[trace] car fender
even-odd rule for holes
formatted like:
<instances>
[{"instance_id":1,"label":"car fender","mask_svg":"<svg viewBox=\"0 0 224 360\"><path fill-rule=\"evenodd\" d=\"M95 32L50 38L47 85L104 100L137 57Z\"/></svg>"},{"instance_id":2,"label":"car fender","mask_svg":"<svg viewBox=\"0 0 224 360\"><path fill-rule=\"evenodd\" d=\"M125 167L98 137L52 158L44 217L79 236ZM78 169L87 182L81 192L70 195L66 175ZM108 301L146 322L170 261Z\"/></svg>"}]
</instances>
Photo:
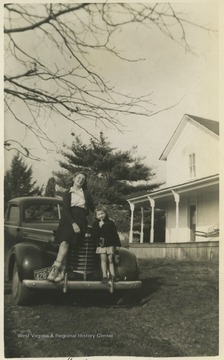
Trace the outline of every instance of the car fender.
<instances>
[{"instance_id":1,"label":"car fender","mask_svg":"<svg viewBox=\"0 0 224 360\"><path fill-rule=\"evenodd\" d=\"M33 271L38 269L51 266L54 258L55 253L49 253L39 246L35 244L19 243L14 246L10 251L8 255L7 262L8 266L7 267L8 278L11 279L14 265L16 262L18 270L18 273L20 280L27 279L33 279Z\"/></svg>"},{"instance_id":2,"label":"car fender","mask_svg":"<svg viewBox=\"0 0 224 360\"><path fill-rule=\"evenodd\" d=\"M125 248L120 248L119 251L119 259L120 257L119 263L115 265L115 270L120 280L126 280L130 281L133 280L137 280L139 275L139 268L137 259L136 255L129 250Z\"/></svg>"}]
</instances>

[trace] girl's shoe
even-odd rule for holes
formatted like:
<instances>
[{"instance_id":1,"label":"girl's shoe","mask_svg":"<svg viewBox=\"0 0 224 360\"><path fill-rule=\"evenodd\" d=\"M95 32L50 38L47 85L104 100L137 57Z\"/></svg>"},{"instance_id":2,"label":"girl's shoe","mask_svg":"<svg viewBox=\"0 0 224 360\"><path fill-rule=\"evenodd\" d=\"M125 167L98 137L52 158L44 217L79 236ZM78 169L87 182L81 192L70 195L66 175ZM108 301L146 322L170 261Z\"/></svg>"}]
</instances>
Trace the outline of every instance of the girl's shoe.
<instances>
[{"instance_id":1,"label":"girl's shoe","mask_svg":"<svg viewBox=\"0 0 224 360\"><path fill-rule=\"evenodd\" d=\"M51 270L48 276L47 280L50 280L48 281L54 282L57 277L59 273L60 268L54 265L53 265Z\"/></svg>"},{"instance_id":2,"label":"girl's shoe","mask_svg":"<svg viewBox=\"0 0 224 360\"><path fill-rule=\"evenodd\" d=\"M102 282L104 284L106 284L108 282L108 278L107 277L103 277Z\"/></svg>"},{"instance_id":3,"label":"girl's shoe","mask_svg":"<svg viewBox=\"0 0 224 360\"><path fill-rule=\"evenodd\" d=\"M61 269L58 274L54 281L55 282L57 283L62 281L63 279L64 281L65 275L65 269Z\"/></svg>"}]
</instances>

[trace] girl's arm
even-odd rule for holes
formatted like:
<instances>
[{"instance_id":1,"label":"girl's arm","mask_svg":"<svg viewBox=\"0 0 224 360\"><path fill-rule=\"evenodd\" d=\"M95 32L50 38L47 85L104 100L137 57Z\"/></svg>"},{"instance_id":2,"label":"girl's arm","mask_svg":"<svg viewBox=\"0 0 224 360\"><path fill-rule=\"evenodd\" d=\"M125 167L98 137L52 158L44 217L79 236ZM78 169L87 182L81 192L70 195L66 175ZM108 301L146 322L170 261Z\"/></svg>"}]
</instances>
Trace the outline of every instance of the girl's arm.
<instances>
[{"instance_id":1,"label":"girl's arm","mask_svg":"<svg viewBox=\"0 0 224 360\"><path fill-rule=\"evenodd\" d=\"M116 226L114 222L115 221L112 221L113 225L113 234L114 242L114 246L119 247L121 247L121 244L119 236L117 230Z\"/></svg>"},{"instance_id":2,"label":"girl's arm","mask_svg":"<svg viewBox=\"0 0 224 360\"><path fill-rule=\"evenodd\" d=\"M95 242L98 243L100 236L100 230L98 225L95 221L92 226L92 237Z\"/></svg>"},{"instance_id":3,"label":"girl's arm","mask_svg":"<svg viewBox=\"0 0 224 360\"><path fill-rule=\"evenodd\" d=\"M68 192L65 192L63 195L63 210L64 214L69 222L72 224L75 222L72 216L70 211L71 207L70 205L71 205L69 200L70 198L70 196Z\"/></svg>"},{"instance_id":4,"label":"girl's arm","mask_svg":"<svg viewBox=\"0 0 224 360\"><path fill-rule=\"evenodd\" d=\"M89 210L93 213L95 208L93 200L91 195L89 191L88 190L84 190L84 194L86 202L87 210L87 211Z\"/></svg>"}]
</instances>

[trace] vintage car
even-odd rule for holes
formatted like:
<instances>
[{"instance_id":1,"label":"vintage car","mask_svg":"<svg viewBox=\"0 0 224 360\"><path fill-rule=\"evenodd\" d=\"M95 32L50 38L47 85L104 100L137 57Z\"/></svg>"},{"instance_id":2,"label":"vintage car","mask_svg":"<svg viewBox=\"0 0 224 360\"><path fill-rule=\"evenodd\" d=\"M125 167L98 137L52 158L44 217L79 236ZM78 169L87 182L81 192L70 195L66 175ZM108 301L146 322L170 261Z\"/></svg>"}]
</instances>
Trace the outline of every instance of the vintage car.
<instances>
[{"instance_id":1,"label":"vintage car","mask_svg":"<svg viewBox=\"0 0 224 360\"><path fill-rule=\"evenodd\" d=\"M141 285L141 281L138 279L139 271L138 263L135 255L125 248L121 247L119 250L119 261L115 266L116 277L120 280L113 283L108 276L108 281L105 285L101 281L101 274L99 257L95 252L95 245L92 239L90 230L86 235L82 243L78 248L74 249L70 246L68 254L66 275L64 280L59 283L50 282L47 279L51 266L55 259L58 251L58 245L54 244L54 232L57 228L59 223L62 209L62 202L60 198L40 197L21 197L10 200L5 215L4 233L5 243L5 270L6 280L12 282L12 294L15 304L20 305L25 305L29 303L32 298L33 293L39 289L51 289L60 290L65 293L69 290L106 290L112 293L118 290L123 290L138 289Z\"/></svg>"}]
</instances>

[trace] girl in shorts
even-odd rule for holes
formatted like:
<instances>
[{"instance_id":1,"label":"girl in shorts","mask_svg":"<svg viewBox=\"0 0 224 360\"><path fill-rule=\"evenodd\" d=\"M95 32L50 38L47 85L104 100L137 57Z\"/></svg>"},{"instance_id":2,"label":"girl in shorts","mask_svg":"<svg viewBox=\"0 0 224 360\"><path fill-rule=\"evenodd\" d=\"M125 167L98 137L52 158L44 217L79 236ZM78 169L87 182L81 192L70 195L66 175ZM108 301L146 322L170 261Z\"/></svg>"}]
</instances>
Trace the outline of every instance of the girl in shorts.
<instances>
[{"instance_id":1,"label":"girl in shorts","mask_svg":"<svg viewBox=\"0 0 224 360\"><path fill-rule=\"evenodd\" d=\"M108 217L107 211L105 206L98 206L95 210L95 220L92 226L92 235L97 244L96 253L100 255L101 262L102 278L102 282L106 283L108 279L107 276L107 271L108 269L112 279L115 280L115 273L113 259L114 255L118 255L118 250L117 248L121 246L121 244L117 230L114 221ZM109 264L109 270L108 268L107 264Z\"/></svg>"}]
</instances>

